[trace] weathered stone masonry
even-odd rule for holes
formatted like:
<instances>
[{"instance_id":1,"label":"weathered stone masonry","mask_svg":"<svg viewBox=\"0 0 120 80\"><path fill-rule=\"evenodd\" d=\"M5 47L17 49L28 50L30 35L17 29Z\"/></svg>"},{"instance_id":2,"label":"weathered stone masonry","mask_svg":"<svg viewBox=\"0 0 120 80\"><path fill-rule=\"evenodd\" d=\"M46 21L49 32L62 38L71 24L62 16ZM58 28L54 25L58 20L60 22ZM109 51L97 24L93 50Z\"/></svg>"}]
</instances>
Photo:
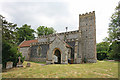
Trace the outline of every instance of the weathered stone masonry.
<instances>
[{"instance_id":1,"label":"weathered stone masonry","mask_svg":"<svg viewBox=\"0 0 120 80\"><path fill-rule=\"evenodd\" d=\"M69 62L77 63L81 63L85 61L86 60L88 62L92 62L92 63L97 61L96 56L96 32L95 17L95 13L94 11L92 12L80 15L79 16L79 29L75 31L66 32L54 34L39 36L38 38L38 42L36 43L31 43L31 45L29 51L29 60L34 61L46 62L48 64L58 63L67 64Z\"/></svg>"}]
</instances>

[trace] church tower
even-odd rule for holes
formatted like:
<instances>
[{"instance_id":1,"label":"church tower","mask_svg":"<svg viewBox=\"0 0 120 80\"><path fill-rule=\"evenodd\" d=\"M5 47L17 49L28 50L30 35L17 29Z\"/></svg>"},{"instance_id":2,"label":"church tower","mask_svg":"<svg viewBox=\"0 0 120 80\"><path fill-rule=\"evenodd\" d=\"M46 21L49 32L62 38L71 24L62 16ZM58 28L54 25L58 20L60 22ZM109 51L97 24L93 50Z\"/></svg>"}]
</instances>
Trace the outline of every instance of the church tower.
<instances>
[{"instance_id":1,"label":"church tower","mask_svg":"<svg viewBox=\"0 0 120 80\"><path fill-rule=\"evenodd\" d=\"M81 38L79 48L81 45L81 50L82 56L81 54L82 59L82 63L83 61L92 62L96 62L97 61L96 56L96 26L95 15L95 11L92 12L80 15L79 16L79 29L81 32Z\"/></svg>"}]
</instances>

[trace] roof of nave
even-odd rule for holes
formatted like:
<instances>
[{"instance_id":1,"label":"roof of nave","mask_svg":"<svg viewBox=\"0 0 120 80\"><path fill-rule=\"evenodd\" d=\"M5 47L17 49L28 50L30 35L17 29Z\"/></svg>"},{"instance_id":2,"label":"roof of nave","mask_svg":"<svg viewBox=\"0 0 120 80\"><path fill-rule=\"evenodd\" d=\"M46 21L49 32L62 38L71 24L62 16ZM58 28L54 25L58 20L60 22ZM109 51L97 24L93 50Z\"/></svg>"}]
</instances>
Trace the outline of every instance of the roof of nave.
<instances>
[{"instance_id":1,"label":"roof of nave","mask_svg":"<svg viewBox=\"0 0 120 80\"><path fill-rule=\"evenodd\" d=\"M29 47L31 43L35 43L39 41L36 39L37 40L32 40L24 41L18 46L20 47Z\"/></svg>"},{"instance_id":2,"label":"roof of nave","mask_svg":"<svg viewBox=\"0 0 120 80\"><path fill-rule=\"evenodd\" d=\"M58 33L53 34L45 35L38 36L38 38L49 37L56 36L56 34L59 35L68 34L72 34L80 32L80 30L74 30L76 31L71 31Z\"/></svg>"}]
</instances>

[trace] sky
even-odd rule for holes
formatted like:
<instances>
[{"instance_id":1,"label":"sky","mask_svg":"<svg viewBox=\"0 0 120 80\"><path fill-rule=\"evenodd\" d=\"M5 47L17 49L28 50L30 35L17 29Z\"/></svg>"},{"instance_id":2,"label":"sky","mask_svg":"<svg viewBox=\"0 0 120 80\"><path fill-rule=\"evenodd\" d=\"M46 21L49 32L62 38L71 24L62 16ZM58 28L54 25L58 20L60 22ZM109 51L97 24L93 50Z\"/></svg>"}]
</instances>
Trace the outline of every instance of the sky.
<instances>
[{"instance_id":1,"label":"sky","mask_svg":"<svg viewBox=\"0 0 120 80\"><path fill-rule=\"evenodd\" d=\"M96 19L96 39L97 43L102 42L104 38L108 36L108 33L107 33L110 21L110 18L115 11L115 9L118 4L119 0L0 0L0 14L5 17L6 20L10 22L12 22L18 25L18 27L20 27L25 24L31 25L31 28L36 30L38 28L36 27L42 26L53 27L57 32L58 33L67 31L65 29L65 27L68 27L68 31L78 30L79 24L79 14L85 14L86 12L88 13L94 11L95 11Z\"/></svg>"}]
</instances>

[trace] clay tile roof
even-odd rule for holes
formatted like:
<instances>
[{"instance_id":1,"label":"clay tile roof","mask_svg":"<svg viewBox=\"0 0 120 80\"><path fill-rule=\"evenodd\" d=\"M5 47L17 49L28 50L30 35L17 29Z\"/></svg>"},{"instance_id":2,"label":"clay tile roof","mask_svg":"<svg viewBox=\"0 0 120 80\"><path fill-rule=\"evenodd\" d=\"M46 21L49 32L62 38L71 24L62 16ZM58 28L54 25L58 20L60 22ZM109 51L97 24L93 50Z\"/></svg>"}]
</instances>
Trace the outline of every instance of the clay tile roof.
<instances>
[{"instance_id":1,"label":"clay tile roof","mask_svg":"<svg viewBox=\"0 0 120 80\"><path fill-rule=\"evenodd\" d=\"M29 47L31 43L35 43L39 41L37 40L27 40L29 41L24 41L18 46L21 47Z\"/></svg>"}]
</instances>

